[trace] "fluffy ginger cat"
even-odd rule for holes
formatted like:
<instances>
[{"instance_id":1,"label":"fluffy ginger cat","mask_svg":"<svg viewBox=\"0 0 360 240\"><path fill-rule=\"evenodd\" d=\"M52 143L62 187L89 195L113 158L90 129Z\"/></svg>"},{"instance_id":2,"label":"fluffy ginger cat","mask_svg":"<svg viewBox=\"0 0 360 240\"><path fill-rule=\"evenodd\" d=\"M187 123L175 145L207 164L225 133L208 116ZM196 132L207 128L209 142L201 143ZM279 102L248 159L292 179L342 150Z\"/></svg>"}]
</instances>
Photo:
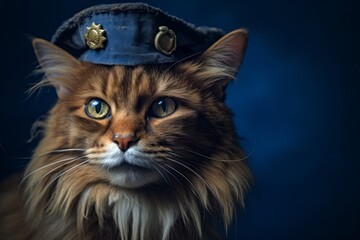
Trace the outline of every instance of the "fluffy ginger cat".
<instances>
[{"instance_id":1,"label":"fluffy ginger cat","mask_svg":"<svg viewBox=\"0 0 360 240\"><path fill-rule=\"evenodd\" d=\"M230 111L224 104L226 85L234 78L241 63L246 46L247 34L245 30L239 29L225 35L201 54L173 64L164 64L129 66L95 64L79 60L55 45L42 39L33 39L33 46L45 78L36 87L53 86L56 90L58 98L44 123L44 135L23 175L10 178L2 184L0 202L0 239L13 240L65 240L92 239L153 240L216 239L217 234L210 218L221 217L226 227L230 224L237 204L241 204L251 176L245 162L245 156L239 146Z\"/></svg>"}]
</instances>

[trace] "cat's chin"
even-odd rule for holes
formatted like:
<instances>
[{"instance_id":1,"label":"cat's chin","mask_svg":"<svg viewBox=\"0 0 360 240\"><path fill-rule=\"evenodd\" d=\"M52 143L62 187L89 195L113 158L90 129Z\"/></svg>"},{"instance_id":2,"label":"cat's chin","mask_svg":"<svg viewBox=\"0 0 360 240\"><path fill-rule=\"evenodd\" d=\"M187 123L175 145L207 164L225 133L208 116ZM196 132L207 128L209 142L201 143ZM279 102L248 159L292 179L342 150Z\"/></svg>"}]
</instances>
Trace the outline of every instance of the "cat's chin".
<instances>
[{"instance_id":1,"label":"cat's chin","mask_svg":"<svg viewBox=\"0 0 360 240\"><path fill-rule=\"evenodd\" d=\"M129 164L123 164L119 167L115 167L107 170L109 179L111 184L121 187L126 188L139 188L158 181L160 180L160 176L157 172L152 169L150 169Z\"/></svg>"}]
</instances>

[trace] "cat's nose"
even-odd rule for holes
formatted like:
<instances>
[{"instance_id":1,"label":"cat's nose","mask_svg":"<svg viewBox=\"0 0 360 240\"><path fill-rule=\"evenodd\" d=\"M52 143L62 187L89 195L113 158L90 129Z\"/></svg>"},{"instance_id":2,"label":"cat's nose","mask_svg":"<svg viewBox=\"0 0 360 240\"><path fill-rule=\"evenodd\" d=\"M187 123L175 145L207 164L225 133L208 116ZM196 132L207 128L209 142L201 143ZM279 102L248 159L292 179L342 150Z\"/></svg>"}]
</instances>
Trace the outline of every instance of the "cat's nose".
<instances>
[{"instance_id":1,"label":"cat's nose","mask_svg":"<svg viewBox=\"0 0 360 240\"><path fill-rule=\"evenodd\" d=\"M138 141L138 137L137 139L133 134L115 134L117 133L113 134L112 140L116 143L117 143L119 147L122 151L126 151L131 145L137 141Z\"/></svg>"}]
</instances>

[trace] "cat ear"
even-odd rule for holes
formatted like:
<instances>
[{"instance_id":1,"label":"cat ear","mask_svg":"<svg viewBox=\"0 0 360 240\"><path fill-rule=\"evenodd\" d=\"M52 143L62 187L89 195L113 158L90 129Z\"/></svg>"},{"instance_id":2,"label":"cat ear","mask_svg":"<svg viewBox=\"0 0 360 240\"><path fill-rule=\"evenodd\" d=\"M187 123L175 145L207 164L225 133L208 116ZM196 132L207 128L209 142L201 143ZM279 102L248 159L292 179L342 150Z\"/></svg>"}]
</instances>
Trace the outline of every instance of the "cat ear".
<instances>
[{"instance_id":1,"label":"cat ear","mask_svg":"<svg viewBox=\"0 0 360 240\"><path fill-rule=\"evenodd\" d=\"M71 77L77 69L81 66L81 62L62 49L47 41L39 38L33 38L32 43L33 47L41 68L45 74L46 78L46 82L50 84L55 87L57 94L60 99L71 93Z\"/></svg>"},{"instance_id":2,"label":"cat ear","mask_svg":"<svg viewBox=\"0 0 360 240\"><path fill-rule=\"evenodd\" d=\"M226 87L230 80L234 79L240 66L242 62L246 47L247 43L247 31L244 29L238 29L227 34L220 39L209 48L200 56L200 60L201 66L198 77L200 77L206 86L211 88L219 98L224 99L224 92Z\"/></svg>"}]
</instances>

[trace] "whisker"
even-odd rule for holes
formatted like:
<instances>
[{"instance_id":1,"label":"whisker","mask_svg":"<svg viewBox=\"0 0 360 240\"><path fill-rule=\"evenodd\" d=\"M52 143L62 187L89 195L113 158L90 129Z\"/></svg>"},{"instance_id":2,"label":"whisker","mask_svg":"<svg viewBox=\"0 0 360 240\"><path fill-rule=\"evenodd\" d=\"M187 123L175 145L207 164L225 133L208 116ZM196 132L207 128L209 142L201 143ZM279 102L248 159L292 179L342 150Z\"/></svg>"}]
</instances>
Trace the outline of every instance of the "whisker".
<instances>
[{"instance_id":1,"label":"whisker","mask_svg":"<svg viewBox=\"0 0 360 240\"><path fill-rule=\"evenodd\" d=\"M213 191L210 185L204 180L202 176L192 169L192 168L181 162L170 158L166 158L169 160L184 167L189 170L197 176L207 187L207 188L213 192Z\"/></svg>"},{"instance_id":2,"label":"whisker","mask_svg":"<svg viewBox=\"0 0 360 240\"><path fill-rule=\"evenodd\" d=\"M53 179L50 183L45 186L44 190L47 190L53 182L59 179L63 176L68 172L73 169L78 167L78 169L76 171L69 175L70 176L71 176L79 171L84 165L90 161L91 160L87 160L83 162L72 167L58 176ZM50 202L50 199L49 200Z\"/></svg>"},{"instance_id":3,"label":"whisker","mask_svg":"<svg viewBox=\"0 0 360 240\"><path fill-rule=\"evenodd\" d=\"M32 175L37 172L43 169L59 163L64 162L66 162L65 163L52 169L52 170L48 172L39 179L38 180L37 182L41 181L44 178L51 173L60 168L64 166L80 159L86 157L84 156L79 156L81 157L76 157L59 160L55 162L51 163L50 163L35 170L31 172L25 176L24 176L22 180L19 184L18 186L18 190L19 190L21 186L25 181L27 179Z\"/></svg>"},{"instance_id":4,"label":"whisker","mask_svg":"<svg viewBox=\"0 0 360 240\"><path fill-rule=\"evenodd\" d=\"M84 164L82 165L80 165L76 171L75 171L69 175L67 176L69 177L75 174L79 171L82 169L80 168L82 168L86 165ZM89 160L86 161L82 163L87 163L91 161Z\"/></svg>"},{"instance_id":5,"label":"whisker","mask_svg":"<svg viewBox=\"0 0 360 240\"><path fill-rule=\"evenodd\" d=\"M199 153L188 149L172 146L172 148L189 152L199 156L213 161L228 162L238 162L243 161L247 159L253 154L255 147L253 148L251 152L244 157L239 159L230 159L224 160L212 158Z\"/></svg>"},{"instance_id":6,"label":"whisker","mask_svg":"<svg viewBox=\"0 0 360 240\"><path fill-rule=\"evenodd\" d=\"M199 198L201 198L201 196L199 192L191 182L191 181L186 178L185 176L175 169L173 168L169 165L165 163L164 164L168 167L169 167L175 171L177 172L184 177L186 181L188 181L195 191ZM172 176L173 176L173 178L181 184L181 183L178 178L174 175L168 170L166 168L155 162L157 165L163 169ZM205 209L203 209L203 216L205 216ZM205 217L204 218L205 220Z\"/></svg>"},{"instance_id":7,"label":"whisker","mask_svg":"<svg viewBox=\"0 0 360 240\"><path fill-rule=\"evenodd\" d=\"M89 162L91 160L86 160L86 161L79 163L65 171L58 176L56 177L46 185L44 189L48 189L54 181L58 180L59 179L63 176L68 172L75 168L80 167L80 166L85 164Z\"/></svg>"},{"instance_id":8,"label":"whisker","mask_svg":"<svg viewBox=\"0 0 360 240\"><path fill-rule=\"evenodd\" d=\"M164 72L166 75L169 71L169 70L178 64L183 62L193 57L202 53L204 51L200 51L198 52L197 52L189 56L183 58L177 61L168 67Z\"/></svg>"},{"instance_id":9,"label":"whisker","mask_svg":"<svg viewBox=\"0 0 360 240\"><path fill-rule=\"evenodd\" d=\"M174 178L175 180L181 184L180 180L167 169L159 164L157 163L159 167L160 167Z\"/></svg>"},{"instance_id":10,"label":"whisker","mask_svg":"<svg viewBox=\"0 0 360 240\"><path fill-rule=\"evenodd\" d=\"M190 180L184 175L180 172L169 165L165 163L164 163L165 165L178 173L188 182L189 182L192 187L200 199L202 198L202 195L200 193ZM195 174L203 181L210 191L214 194L213 190L209 186L204 180L204 179L195 172L189 168L189 170L193 172ZM180 183L180 181L170 172L165 168L164 169L169 173ZM172 161L174 161L178 164L183 165L181 164L175 160L167 158L166 159ZM203 207L203 216L205 216L205 210ZM202 218L205 219L205 217ZM161 164L160 166L162 167Z\"/></svg>"},{"instance_id":11,"label":"whisker","mask_svg":"<svg viewBox=\"0 0 360 240\"><path fill-rule=\"evenodd\" d=\"M80 159L86 158L86 156L81 156L83 157L79 157L68 162L66 162L66 163L56 167L50 171L46 173L43 177L38 180L37 182L41 181L43 178L52 173L58 169L69 164L79 160Z\"/></svg>"},{"instance_id":12,"label":"whisker","mask_svg":"<svg viewBox=\"0 0 360 240\"><path fill-rule=\"evenodd\" d=\"M42 156L48 155L54 153L74 152L79 151L84 151L87 149L74 148L70 148L68 149L58 149L47 152L43 154L39 155L39 157L44 157Z\"/></svg>"},{"instance_id":13,"label":"whisker","mask_svg":"<svg viewBox=\"0 0 360 240\"><path fill-rule=\"evenodd\" d=\"M167 184L170 185L171 185L169 181L168 180L156 166L153 166L156 170L162 177ZM162 167L164 169L163 167L158 164L159 163L154 162L158 167Z\"/></svg>"},{"instance_id":14,"label":"whisker","mask_svg":"<svg viewBox=\"0 0 360 240\"><path fill-rule=\"evenodd\" d=\"M196 193L199 197L200 199L201 197L201 195L191 181L184 175L176 169L169 165L170 164L162 163L166 166L176 172L184 178L192 187Z\"/></svg>"},{"instance_id":15,"label":"whisker","mask_svg":"<svg viewBox=\"0 0 360 240\"><path fill-rule=\"evenodd\" d=\"M73 158L68 158L56 161L45 165L31 172L25 176L23 178L21 182L20 183L20 184L33 174L36 172L37 172L45 168L61 162L72 160L78 158L76 157L71 157Z\"/></svg>"},{"instance_id":16,"label":"whisker","mask_svg":"<svg viewBox=\"0 0 360 240\"><path fill-rule=\"evenodd\" d=\"M154 166L150 166L149 162L147 161L145 161L149 168L150 168L154 167L156 170L162 177L169 186L170 184L167 179L157 167L153 165ZM155 163L158 167L159 165L159 164L155 162L152 163Z\"/></svg>"},{"instance_id":17,"label":"whisker","mask_svg":"<svg viewBox=\"0 0 360 240\"><path fill-rule=\"evenodd\" d=\"M180 155L173 152L168 152L168 154L178 158L177 160L183 162L183 163L187 163L188 161L187 159ZM195 161L191 161L191 164L194 164L202 168L212 169L210 165L209 167L207 164L200 163ZM199 171L202 171L199 168L194 166L194 170L195 169Z\"/></svg>"}]
</instances>

